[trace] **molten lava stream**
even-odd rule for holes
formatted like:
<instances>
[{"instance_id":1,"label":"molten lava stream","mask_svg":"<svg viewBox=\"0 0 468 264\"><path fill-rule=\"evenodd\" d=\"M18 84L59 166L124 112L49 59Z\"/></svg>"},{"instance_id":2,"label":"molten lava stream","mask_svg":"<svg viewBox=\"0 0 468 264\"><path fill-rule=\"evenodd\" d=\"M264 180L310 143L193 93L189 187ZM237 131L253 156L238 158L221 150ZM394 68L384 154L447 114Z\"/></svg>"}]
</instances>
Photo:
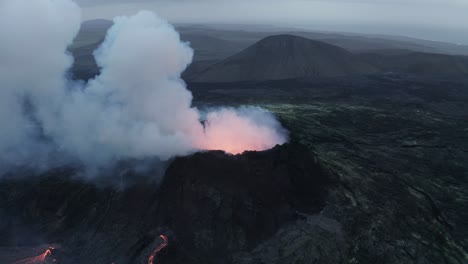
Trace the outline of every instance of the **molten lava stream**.
<instances>
[{"instance_id":1,"label":"molten lava stream","mask_svg":"<svg viewBox=\"0 0 468 264\"><path fill-rule=\"evenodd\" d=\"M150 256L148 260L148 264L154 264L154 260L158 253L168 245L168 238L164 235L160 235L160 237L163 241L163 243L155 249L151 255Z\"/></svg>"},{"instance_id":2,"label":"molten lava stream","mask_svg":"<svg viewBox=\"0 0 468 264\"><path fill-rule=\"evenodd\" d=\"M44 263L47 257L51 255L54 248L52 247L50 247L40 255L33 257L17 261L11 264L35 264Z\"/></svg>"}]
</instances>

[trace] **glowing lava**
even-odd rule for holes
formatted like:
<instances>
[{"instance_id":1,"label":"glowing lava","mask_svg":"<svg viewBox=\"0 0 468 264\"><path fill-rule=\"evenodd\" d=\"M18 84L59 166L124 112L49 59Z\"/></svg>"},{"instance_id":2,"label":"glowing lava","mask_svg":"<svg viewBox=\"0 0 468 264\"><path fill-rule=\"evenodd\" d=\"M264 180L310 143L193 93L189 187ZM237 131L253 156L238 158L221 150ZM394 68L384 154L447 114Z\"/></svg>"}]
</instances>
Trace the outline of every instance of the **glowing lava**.
<instances>
[{"instance_id":1,"label":"glowing lava","mask_svg":"<svg viewBox=\"0 0 468 264\"><path fill-rule=\"evenodd\" d=\"M158 253L168 245L168 238L164 235L160 235L160 237L163 241L163 243L155 249L151 255L150 256L148 260L148 264L154 264L154 260Z\"/></svg>"},{"instance_id":2,"label":"glowing lava","mask_svg":"<svg viewBox=\"0 0 468 264\"><path fill-rule=\"evenodd\" d=\"M35 264L44 263L47 257L49 257L52 253L54 249L53 247L50 247L40 255L33 257L17 261L11 264Z\"/></svg>"},{"instance_id":3,"label":"glowing lava","mask_svg":"<svg viewBox=\"0 0 468 264\"><path fill-rule=\"evenodd\" d=\"M199 138L195 144L198 148L206 150L222 150L228 153L235 154L240 154L246 151L261 151L273 148L277 144L281 145L287 142L287 132L275 118L272 114L255 108L243 108L237 111L228 108L208 113L204 126L204 133L203 137Z\"/></svg>"}]
</instances>

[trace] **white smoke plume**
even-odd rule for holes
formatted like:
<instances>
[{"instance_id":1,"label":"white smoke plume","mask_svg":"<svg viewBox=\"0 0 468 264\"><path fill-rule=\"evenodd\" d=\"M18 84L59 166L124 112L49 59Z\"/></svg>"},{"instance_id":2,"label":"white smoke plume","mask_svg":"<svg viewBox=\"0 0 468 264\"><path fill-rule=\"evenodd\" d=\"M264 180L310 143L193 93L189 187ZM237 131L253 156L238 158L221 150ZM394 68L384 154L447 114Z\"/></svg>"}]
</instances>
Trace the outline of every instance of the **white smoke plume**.
<instances>
[{"instance_id":1,"label":"white smoke plume","mask_svg":"<svg viewBox=\"0 0 468 264\"><path fill-rule=\"evenodd\" d=\"M72 58L66 54L66 49L72 42L80 27L81 16L79 7L71 1L30 0L0 0L0 125L0 165L22 165L34 161L40 164L40 159L46 159L45 155L50 146L40 139L43 137L39 122L46 122L46 120L54 120L53 116L59 111L64 99L66 83L65 72L72 64Z\"/></svg>"},{"instance_id":2,"label":"white smoke plume","mask_svg":"<svg viewBox=\"0 0 468 264\"><path fill-rule=\"evenodd\" d=\"M54 153L93 166L102 166L119 160L158 157L162 160L200 150L220 149L234 154L249 150L264 150L286 142L287 134L273 115L259 108L247 107L239 109L225 108L208 113L205 124L201 123L199 110L192 107L192 96L179 76L192 61L193 52L187 43L181 42L179 35L172 26L151 12L143 11L133 16L116 18L103 43L94 54L97 62L101 69L101 74L86 84L72 82L65 77L73 61L66 50L78 32L81 20L79 7L72 0L0 0L0 98L0 121L1 125L0 144L0 165L20 164L49 158Z\"/></svg>"}]
</instances>

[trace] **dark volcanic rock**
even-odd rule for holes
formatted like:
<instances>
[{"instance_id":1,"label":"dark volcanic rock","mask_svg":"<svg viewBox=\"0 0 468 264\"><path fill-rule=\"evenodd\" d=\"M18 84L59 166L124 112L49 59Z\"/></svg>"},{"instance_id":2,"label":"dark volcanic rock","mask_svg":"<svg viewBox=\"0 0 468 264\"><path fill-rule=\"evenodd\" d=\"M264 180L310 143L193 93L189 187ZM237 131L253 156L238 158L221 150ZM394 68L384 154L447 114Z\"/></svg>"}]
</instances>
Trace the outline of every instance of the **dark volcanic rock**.
<instances>
[{"instance_id":1,"label":"dark volcanic rock","mask_svg":"<svg viewBox=\"0 0 468 264\"><path fill-rule=\"evenodd\" d=\"M205 259L203 263L225 263L233 252L250 250L262 241L266 240L287 223L298 219L301 214L317 214L323 208L331 181L330 175L308 152L301 148L278 147L273 150L265 152L250 152L237 156L228 156L221 152L200 153L190 157L178 159L168 170L166 179L161 188L162 215L165 220L165 224L172 227L180 242L188 250L195 248L197 252L204 252L203 256L211 256Z\"/></svg>"},{"instance_id":2,"label":"dark volcanic rock","mask_svg":"<svg viewBox=\"0 0 468 264\"><path fill-rule=\"evenodd\" d=\"M324 208L319 215L309 216L304 220L282 228L275 235L241 258L246 261L238 263L430 263L468 264L468 202L468 117L468 80L464 78L427 78L394 74L339 78L219 84L199 84L199 88L191 85L198 106L210 104L236 105L254 102L267 108L278 115L282 123L291 133L291 141L308 146L337 177L339 186L331 189ZM248 262L249 258L263 260Z\"/></svg>"},{"instance_id":3,"label":"dark volcanic rock","mask_svg":"<svg viewBox=\"0 0 468 264\"><path fill-rule=\"evenodd\" d=\"M275 235L278 230L303 219L308 215L317 214L323 209L329 189L333 186L333 178L305 148L297 145L285 145L263 152L248 152L242 155L233 156L218 152L199 153L192 156L176 159L168 169L160 188L154 184L136 184L122 191L100 187L70 178L75 172L71 170L55 170L38 177L3 181L0 185L0 226L1 246L10 247L18 245L33 246L44 243L59 243L62 247L62 258L56 263L144 263L151 252L161 242L157 238L160 232L170 236L170 246L160 257L161 263L239 263L234 257L252 250Z\"/></svg>"},{"instance_id":4,"label":"dark volcanic rock","mask_svg":"<svg viewBox=\"0 0 468 264\"><path fill-rule=\"evenodd\" d=\"M120 186L121 177L130 183L126 189L109 188L74 178L77 172L71 169L52 170L38 177L14 177L0 182L0 263L10 263L20 257L33 256L51 244L57 242L57 263L147 263L148 256L162 241L157 237L162 233L169 237L169 246L158 255L158 264L192 263L275 264L322 263L387 264L465 264L468 260L468 205L465 200L468 195L468 79L430 79L400 75L376 75L348 78L318 79L201 85L193 89L197 106L220 104L225 105L258 103L277 114L282 123L290 132L291 143L265 152L252 152L233 156L214 151L175 159L168 168L164 179L157 185L158 166L150 160L144 164L152 168L144 173L129 168L133 161L121 163L116 170L114 186Z\"/></svg>"},{"instance_id":5,"label":"dark volcanic rock","mask_svg":"<svg viewBox=\"0 0 468 264\"><path fill-rule=\"evenodd\" d=\"M158 263L166 264L190 263L275 264L322 263L465 264L468 260L468 203L468 121L467 117L468 79L430 79L397 75L383 75L334 79L285 81L205 85L193 90L197 103L233 105L254 102L264 105L277 114L284 126L289 130L292 143L264 152L232 156L217 152L200 153L174 160L160 185L154 180L159 173L155 162L144 163L152 168L144 173L129 169L131 162L119 164L114 177L119 184L122 175L132 180L126 189L109 188L74 178L78 172L71 169L52 170L38 177L14 177L0 182L0 263L11 263L19 258L36 255L52 243L57 244L56 263L147 263L147 258L160 243L159 234L164 233L169 237L169 246L158 255Z\"/></svg>"}]
</instances>

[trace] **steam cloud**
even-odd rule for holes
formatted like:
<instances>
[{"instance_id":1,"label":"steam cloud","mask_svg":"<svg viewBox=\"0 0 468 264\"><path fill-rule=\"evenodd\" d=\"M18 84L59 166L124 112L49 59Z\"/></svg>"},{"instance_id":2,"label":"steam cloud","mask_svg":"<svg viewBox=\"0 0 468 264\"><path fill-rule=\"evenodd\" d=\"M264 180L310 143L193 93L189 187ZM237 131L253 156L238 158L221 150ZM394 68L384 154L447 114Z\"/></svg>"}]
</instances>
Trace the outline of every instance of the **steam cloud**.
<instances>
[{"instance_id":1,"label":"steam cloud","mask_svg":"<svg viewBox=\"0 0 468 264\"><path fill-rule=\"evenodd\" d=\"M193 51L187 43L181 42L179 35L172 26L151 12L143 11L133 16L116 18L103 43L94 53L97 62L101 69L101 74L86 84L71 81L66 75L74 60L66 51L80 28L81 10L72 0L0 0L0 99L0 166L20 165L30 163L46 164L55 157L64 157L93 166L101 166L120 159L155 157L166 159L200 150L220 149L234 154L249 150L264 150L286 142L287 134L273 115L259 108L251 107L217 109L206 114L206 119L202 125L200 112L191 106L192 96L179 76L192 61Z\"/></svg>"}]
</instances>

